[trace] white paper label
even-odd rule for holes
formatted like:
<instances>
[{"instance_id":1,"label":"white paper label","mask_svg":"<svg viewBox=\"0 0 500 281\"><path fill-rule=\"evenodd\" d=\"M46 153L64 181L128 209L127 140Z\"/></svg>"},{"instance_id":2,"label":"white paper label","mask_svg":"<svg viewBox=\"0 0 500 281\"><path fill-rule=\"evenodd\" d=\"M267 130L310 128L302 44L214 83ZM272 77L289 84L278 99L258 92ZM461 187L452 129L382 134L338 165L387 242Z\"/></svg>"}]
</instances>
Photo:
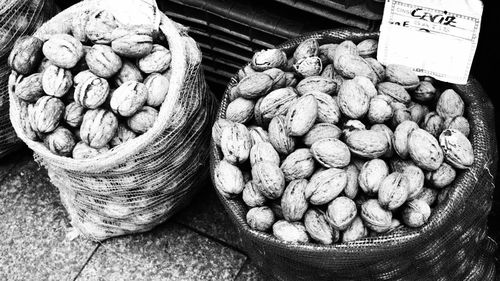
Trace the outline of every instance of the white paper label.
<instances>
[{"instance_id":1,"label":"white paper label","mask_svg":"<svg viewBox=\"0 0 500 281\"><path fill-rule=\"evenodd\" d=\"M420 75L430 76L442 81L458 84L466 84L477 45L483 7L482 2L478 0L386 0L380 32L377 59L383 64L401 64L411 67Z\"/></svg>"}]
</instances>

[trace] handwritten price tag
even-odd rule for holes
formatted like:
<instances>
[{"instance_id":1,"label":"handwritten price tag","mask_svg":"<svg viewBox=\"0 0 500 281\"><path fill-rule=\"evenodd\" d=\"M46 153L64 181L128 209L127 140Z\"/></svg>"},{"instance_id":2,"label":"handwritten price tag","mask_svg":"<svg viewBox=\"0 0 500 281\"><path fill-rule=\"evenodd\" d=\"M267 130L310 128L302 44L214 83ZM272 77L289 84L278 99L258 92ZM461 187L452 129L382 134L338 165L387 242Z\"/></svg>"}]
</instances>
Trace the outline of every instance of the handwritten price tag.
<instances>
[{"instance_id":1,"label":"handwritten price tag","mask_svg":"<svg viewBox=\"0 0 500 281\"><path fill-rule=\"evenodd\" d=\"M483 7L482 2L478 0L386 0L380 35L377 58L384 64L400 64L412 67L414 71L421 75L431 76L442 81L458 84L466 84L477 45Z\"/></svg>"}]
</instances>

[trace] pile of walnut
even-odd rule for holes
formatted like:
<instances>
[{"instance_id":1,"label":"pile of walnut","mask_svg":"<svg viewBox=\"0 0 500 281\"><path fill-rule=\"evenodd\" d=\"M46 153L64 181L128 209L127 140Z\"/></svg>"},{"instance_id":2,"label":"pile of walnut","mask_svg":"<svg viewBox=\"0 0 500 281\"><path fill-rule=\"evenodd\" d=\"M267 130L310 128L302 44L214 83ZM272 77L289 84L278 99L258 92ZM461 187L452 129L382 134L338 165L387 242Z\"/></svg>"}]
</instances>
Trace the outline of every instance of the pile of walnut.
<instances>
[{"instance_id":1,"label":"pile of walnut","mask_svg":"<svg viewBox=\"0 0 500 281\"><path fill-rule=\"evenodd\" d=\"M223 158L214 168L214 183L219 192L230 199L239 195L249 208L246 218L250 228L262 231L272 231L273 235L284 241L294 243L313 241L324 244L331 244L338 241L346 242L390 232L402 226L419 227L427 222L434 206L446 197L446 188L456 178L456 169L464 169L472 165L474 158L472 145L468 139L469 123L464 116L464 102L452 88L441 92L434 87L435 81L428 77L419 77L409 68L398 65L383 66L373 57L377 48L377 40L365 40L357 45L350 41L319 46L317 40L309 39L299 45L289 60L281 50L272 49L255 53L251 64L239 71L240 82L231 90L225 118L217 120L212 131L215 144L220 148Z\"/></svg>"},{"instance_id":2,"label":"pile of walnut","mask_svg":"<svg viewBox=\"0 0 500 281\"><path fill-rule=\"evenodd\" d=\"M89 13L83 13L73 19L71 34L56 34L49 37L45 42L34 36L21 37L16 43L9 57L9 64L19 75L15 84L15 94L21 101L21 122L26 136L35 141L43 141L48 149L55 154L80 159L91 158L142 134L152 127L158 115L159 108L165 99L169 87L171 54L169 50L160 44L164 39L150 29L120 25L111 14L105 11L96 11Z\"/></svg>"}]
</instances>

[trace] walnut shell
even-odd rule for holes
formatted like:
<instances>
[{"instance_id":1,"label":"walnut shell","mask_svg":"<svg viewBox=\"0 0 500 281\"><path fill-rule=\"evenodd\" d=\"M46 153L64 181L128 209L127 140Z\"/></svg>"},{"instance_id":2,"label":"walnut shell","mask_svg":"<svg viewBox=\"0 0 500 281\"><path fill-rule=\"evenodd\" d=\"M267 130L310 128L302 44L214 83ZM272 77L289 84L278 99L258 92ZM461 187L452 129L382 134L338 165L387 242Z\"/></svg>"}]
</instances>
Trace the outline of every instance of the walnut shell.
<instances>
[{"instance_id":1,"label":"walnut shell","mask_svg":"<svg viewBox=\"0 0 500 281\"><path fill-rule=\"evenodd\" d=\"M460 96L452 89L448 89L443 92L440 96L437 102L436 107L436 111L439 115L445 119L463 115L465 106L463 101Z\"/></svg>"},{"instance_id":2,"label":"walnut shell","mask_svg":"<svg viewBox=\"0 0 500 281\"><path fill-rule=\"evenodd\" d=\"M268 142L259 142L251 147L249 154L250 162L251 166L254 166L256 163L265 161L273 163L279 166L280 162L280 158L278 154L271 144Z\"/></svg>"},{"instance_id":3,"label":"walnut shell","mask_svg":"<svg viewBox=\"0 0 500 281\"><path fill-rule=\"evenodd\" d=\"M273 80L273 85L271 88L271 90L279 89L285 87L286 85L286 77L285 72L280 69L276 68L271 68L262 72L265 73L269 75Z\"/></svg>"},{"instance_id":4,"label":"walnut shell","mask_svg":"<svg viewBox=\"0 0 500 281\"><path fill-rule=\"evenodd\" d=\"M148 105L154 107L160 106L164 101L168 93L170 82L169 78L168 78L163 75L156 73L152 73L145 79L144 83L148 91L146 103Z\"/></svg>"},{"instance_id":5,"label":"walnut shell","mask_svg":"<svg viewBox=\"0 0 500 281\"><path fill-rule=\"evenodd\" d=\"M85 26L85 31L87 38L96 44L107 44L111 43L113 37L112 32L119 26L113 15L109 12L105 10L99 10L90 14L87 22Z\"/></svg>"},{"instance_id":6,"label":"walnut shell","mask_svg":"<svg viewBox=\"0 0 500 281\"><path fill-rule=\"evenodd\" d=\"M145 73L163 72L170 67L171 59L171 53L168 49L161 45L157 44L153 44L151 52L142 58L138 59L137 64L140 70Z\"/></svg>"},{"instance_id":7,"label":"walnut shell","mask_svg":"<svg viewBox=\"0 0 500 281\"><path fill-rule=\"evenodd\" d=\"M78 13L72 18L71 25L71 34L77 39L82 42L88 41L87 40L86 27L90 17L90 12L88 11L83 11Z\"/></svg>"},{"instance_id":8,"label":"walnut shell","mask_svg":"<svg viewBox=\"0 0 500 281\"><path fill-rule=\"evenodd\" d=\"M148 92L146 86L142 83L134 81L127 81L116 89L110 96L110 100L109 105L113 112L121 116L125 117L129 117L133 115L137 112L143 107L147 100Z\"/></svg>"},{"instance_id":9,"label":"walnut shell","mask_svg":"<svg viewBox=\"0 0 500 281\"><path fill-rule=\"evenodd\" d=\"M360 170L358 178L359 184L361 188L366 194L371 195L377 194L380 186L380 183L386 178L389 173L389 169L385 161L378 159L374 159L364 163Z\"/></svg>"},{"instance_id":10,"label":"walnut shell","mask_svg":"<svg viewBox=\"0 0 500 281\"><path fill-rule=\"evenodd\" d=\"M308 204L307 200L305 196L305 190L308 182L304 179L291 181L285 189L282 196L281 201L282 212L284 217L288 221L300 221L303 217L308 208Z\"/></svg>"},{"instance_id":11,"label":"walnut shell","mask_svg":"<svg viewBox=\"0 0 500 281\"><path fill-rule=\"evenodd\" d=\"M82 122L85 111L85 108L77 103L76 102L72 102L66 106L63 117L63 120L70 126L75 128L80 126Z\"/></svg>"},{"instance_id":12,"label":"walnut shell","mask_svg":"<svg viewBox=\"0 0 500 281\"><path fill-rule=\"evenodd\" d=\"M269 136L267 132L261 127L255 126L251 126L247 129L249 129L252 147L258 143L263 142L269 142Z\"/></svg>"},{"instance_id":13,"label":"walnut shell","mask_svg":"<svg viewBox=\"0 0 500 281\"><path fill-rule=\"evenodd\" d=\"M245 123L251 120L253 116L254 112L255 101L239 97L234 100L228 104L226 111L226 119L234 122L241 123Z\"/></svg>"},{"instance_id":14,"label":"walnut shell","mask_svg":"<svg viewBox=\"0 0 500 281\"><path fill-rule=\"evenodd\" d=\"M370 199L362 204L360 213L363 220L368 228L378 233L382 233L387 231L391 228L392 220L392 213L389 211L382 208L376 199Z\"/></svg>"},{"instance_id":15,"label":"walnut shell","mask_svg":"<svg viewBox=\"0 0 500 281\"><path fill-rule=\"evenodd\" d=\"M212 129L212 137L215 144L220 147L221 145L221 138L223 129L228 126L231 126L233 122L225 119L220 118L215 121L213 126Z\"/></svg>"},{"instance_id":16,"label":"walnut shell","mask_svg":"<svg viewBox=\"0 0 500 281\"><path fill-rule=\"evenodd\" d=\"M329 95L319 91L311 91L307 94L314 96L317 102L318 107L317 112L318 110L316 121L318 123L326 123L337 124L341 117L341 112L339 106L337 102L334 98Z\"/></svg>"},{"instance_id":17,"label":"walnut shell","mask_svg":"<svg viewBox=\"0 0 500 281\"><path fill-rule=\"evenodd\" d=\"M20 76L17 79L14 92L16 96L24 101L29 102L35 102L45 94L43 90L42 81L42 73L36 73L26 77Z\"/></svg>"},{"instance_id":18,"label":"walnut shell","mask_svg":"<svg viewBox=\"0 0 500 281\"><path fill-rule=\"evenodd\" d=\"M305 40L298 45L294 52L293 57L294 61L296 62L309 57L317 56L319 51L319 45L317 40L312 38Z\"/></svg>"},{"instance_id":19,"label":"walnut shell","mask_svg":"<svg viewBox=\"0 0 500 281\"><path fill-rule=\"evenodd\" d=\"M264 71L273 68L281 68L286 64L287 60L286 54L282 51L278 49L267 49L269 50L264 50L257 52L253 55L251 64L252 68L258 71Z\"/></svg>"},{"instance_id":20,"label":"walnut shell","mask_svg":"<svg viewBox=\"0 0 500 281\"><path fill-rule=\"evenodd\" d=\"M334 65L335 70L344 77L352 79L357 76L363 76L368 78L372 83L376 83L378 78L371 66L359 55L345 54L342 55L338 56L336 61Z\"/></svg>"},{"instance_id":21,"label":"walnut shell","mask_svg":"<svg viewBox=\"0 0 500 281\"><path fill-rule=\"evenodd\" d=\"M318 91L330 95L335 94L338 90L338 86L336 82L332 79L321 76L310 76L303 79L297 84L296 89L299 95L304 95L312 91Z\"/></svg>"},{"instance_id":22,"label":"walnut shell","mask_svg":"<svg viewBox=\"0 0 500 281\"><path fill-rule=\"evenodd\" d=\"M88 66L91 72L100 77L109 78L119 72L123 64L121 59L109 46L96 44L89 50L85 57Z\"/></svg>"},{"instance_id":23,"label":"walnut shell","mask_svg":"<svg viewBox=\"0 0 500 281\"><path fill-rule=\"evenodd\" d=\"M215 165L214 172L214 185L221 194L227 198L233 197L241 193L244 189L244 185L243 176L239 168L224 160L222 160Z\"/></svg>"},{"instance_id":24,"label":"walnut shell","mask_svg":"<svg viewBox=\"0 0 500 281\"><path fill-rule=\"evenodd\" d=\"M412 160L422 169L431 171L439 168L444 161L444 157L443 150L436 138L426 131L421 129L416 129L409 133L408 138L408 150ZM465 140L467 140L464 135Z\"/></svg>"},{"instance_id":25,"label":"walnut shell","mask_svg":"<svg viewBox=\"0 0 500 281\"><path fill-rule=\"evenodd\" d=\"M294 63L294 68L296 72L304 77L317 76L319 76L323 68L322 63L320 58L316 56L312 56L314 57L309 57L299 60L295 65Z\"/></svg>"},{"instance_id":26,"label":"walnut shell","mask_svg":"<svg viewBox=\"0 0 500 281\"><path fill-rule=\"evenodd\" d=\"M455 117L446 119L444 125L446 130L447 129L454 129L459 131L467 137L469 136L470 132L470 125L468 121L465 117L461 116L457 116Z\"/></svg>"},{"instance_id":27,"label":"walnut shell","mask_svg":"<svg viewBox=\"0 0 500 281\"><path fill-rule=\"evenodd\" d=\"M357 44L357 48L360 56L363 57L365 57L374 56L377 51L378 45L378 41L374 39L366 39Z\"/></svg>"},{"instance_id":28,"label":"walnut shell","mask_svg":"<svg viewBox=\"0 0 500 281\"><path fill-rule=\"evenodd\" d=\"M47 95L58 97L62 97L69 91L73 84L73 77L70 71L60 67L53 65L51 65L46 68L42 74L42 85L43 89Z\"/></svg>"},{"instance_id":29,"label":"walnut shell","mask_svg":"<svg viewBox=\"0 0 500 281\"><path fill-rule=\"evenodd\" d=\"M282 162L280 167L283 172L286 181L309 178L313 174L315 166L314 160L313 156L309 150L310 149L302 148L296 150L287 156ZM279 160L278 163L279 166Z\"/></svg>"},{"instance_id":30,"label":"walnut shell","mask_svg":"<svg viewBox=\"0 0 500 281\"><path fill-rule=\"evenodd\" d=\"M435 112L429 112L424 118L424 120L421 126L425 130L437 138L441 133L444 129L444 119Z\"/></svg>"},{"instance_id":31,"label":"walnut shell","mask_svg":"<svg viewBox=\"0 0 500 281\"><path fill-rule=\"evenodd\" d=\"M279 166L274 163L268 162L257 162L252 168L252 178L257 187L261 192L265 196L270 199L276 199L282 196L283 192L285 188L285 180L283 172L280 170Z\"/></svg>"},{"instance_id":32,"label":"walnut shell","mask_svg":"<svg viewBox=\"0 0 500 281\"><path fill-rule=\"evenodd\" d=\"M73 83L75 86L76 87L77 85L82 83L86 81L90 78L94 78L98 77L89 70L84 70L77 73L73 78Z\"/></svg>"},{"instance_id":33,"label":"walnut shell","mask_svg":"<svg viewBox=\"0 0 500 281\"><path fill-rule=\"evenodd\" d=\"M357 214L357 210L356 205L354 201L346 197L340 196L342 197L338 197L329 203L326 214L326 218L332 226L334 228L341 231L346 230L355 218Z\"/></svg>"},{"instance_id":34,"label":"walnut shell","mask_svg":"<svg viewBox=\"0 0 500 281\"><path fill-rule=\"evenodd\" d=\"M71 36L67 34L55 34L50 37L43 45L42 51L45 56L49 59L51 63L57 66L67 69L73 68L83 56L83 46L80 41Z\"/></svg>"},{"instance_id":35,"label":"walnut shell","mask_svg":"<svg viewBox=\"0 0 500 281\"><path fill-rule=\"evenodd\" d=\"M74 100L79 104L85 108L94 109L100 106L105 102L108 97L110 90L109 84L106 79L100 78L96 76L89 76L89 78L84 82L77 85L74 92Z\"/></svg>"},{"instance_id":36,"label":"walnut shell","mask_svg":"<svg viewBox=\"0 0 500 281\"><path fill-rule=\"evenodd\" d=\"M432 187L440 189L444 188L453 182L456 176L456 170L450 165L446 163L444 163L436 170L427 172L425 175L426 180L432 185Z\"/></svg>"},{"instance_id":37,"label":"walnut shell","mask_svg":"<svg viewBox=\"0 0 500 281\"><path fill-rule=\"evenodd\" d=\"M237 164L244 163L249 158L251 145L250 136L248 129L242 124L233 122L232 124L227 126L222 129L221 138L221 149L224 156L224 159L233 164Z\"/></svg>"},{"instance_id":38,"label":"walnut shell","mask_svg":"<svg viewBox=\"0 0 500 281\"><path fill-rule=\"evenodd\" d=\"M83 142L94 148L101 148L106 146L111 139L115 136L118 126L118 121L115 115L111 112L107 110L103 109L92 109L87 111L84 115L81 126L80 133Z\"/></svg>"},{"instance_id":39,"label":"walnut shell","mask_svg":"<svg viewBox=\"0 0 500 281\"><path fill-rule=\"evenodd\" d=\"M255 72L248 75L243 78L239 82L236 86L238 95L245 98L251 99L259 97L264 95L268 93L272 86L275 81L268 74L259 72Z\"/></svg>"},{"instance_id":40,"label":"walnut shell","mask_svg":"<svg viewBox=\"0 0 500 281\"><path fill-rule=\"evenodd\" d=\"M380 205L385 208L389 210L395 210L401 206L405 203L408 197L409 189L408 191L409 181L403 174L396 172L390 174L380 183L378 193L378 200Z\"/></svg>"},{"instance_id":41,"label":"walnut shell","mask_svg":"<svg viewBox=\"0 0 500 281\"><path fill-rule=\"evenodd\" d=\"M347 184L347 173L343 170L335 168L331 168L326 170L317 172L313 174L306 188L305 194L311 204L316 205L322 205L328 203L337 197L344 189Z\"/></svg>"},{"instance_id":42,"label":"walnut shell","mask_svg":"<svg viewBox=\"0 0 500 281\"><path fill-rule=\"evenodd\" d=\"M152 30L146 28L140 27L133 27L129 28L118 28L114 30L112 35L113 39L111 43L111 47L115 53L125 57L132 58L141 58L151 53L153 46Z\"/></svg>"},{"instance_id":43,"label":"walnut shell","mask_svg":"<svg viewBox=\"0 0 500 281\"><path fill-rule=\"evenodd\" d=\"M402 168L400 172L404 175L403 176L407 178L408 190L408 199L412 199L416 197L422 190L424 186L424 182L425 178L424 173L420 168L412 164L411 164Z\"/></svg>"},{"instance_id":44,"label":"walnut shell","mask_svg":"<svg viewBox=\"0 0 500 281\"><path fill-rule=\"evenodd\" d=\"M354 199L358 193L359 189L359 183L358 179L360 170L353 164L349 164L344 170L346 171L347 175L347 182L346 186L343 191L346 197L351 198L349 199Z\"/></svg>"},{"instance_id":45,"label":"walnut shell","mask_svg":"<svg viewBox=\"0 0 500 281\"><path fill-rule=\"evenodd\" d=\"M271 143L278 153L285 155L287 155L295 150L296 142L294 138L287 135L286 133L285 120L283 116L275 116L271 121L268 129L269 135L269 139Z\"/></svg>"},{"instance_id":46,"label":"walnut shell","mask_svg":"<svg viewBox=\"0 0 500 281\"><path fill-rule=\"evenodd\" d=\"M114 147L122 144L127 142L129 140L136 138L137 134L130 130L127 126L123 124L119 124L117 130L116 135L111 139L110 143L111 147Z\"/></svg>"},{"instance_id":47,"label":"walnut shell","mask_svg":"<svg viewBox=\"0 0 500 281\"><path fill-rule=\"evenodd\" d=\"M351 80L346 80L340 87L338 94L338 102L341 112L348 117L353 119L357 119L361 118L368 112L370 104L370 98L366 94L364 88L356 82Z\"/></svg>"},{"instance_id":48,"label":"walnut shell","mask_svg":"<svg viewBox=\"0 0 500 281\"><path fill-rule=\"evenodd\" d=\"M154 124L158 116L158 111L150 106L145 106L137 112L132 116L127 119L127 124L130 129L136 133L140 134L144 133L150 129Z\"/></svg>"},{"instance_id":49,"label":"walnut shell","mask_svg":"<svg viewBox=\"0 0 500 281\"><path fill-rule=\"evenodd\" d=\"M261 231L266 231L270 229L274 223L275 219L274 212L268 207L265 206L261 207L256 207L252 208L248 211L246 216L247 222L251 228Z\"/></svg>"},{"instance_id":50,"label":"walnut shell","mask_svg":"<svg viewBox=\"0 0 500 281\"><path fill-rule=\"evenodd\" d=\"M43 57L42 49L43 41L36 37L32 36L20 36L16 41L9 55L8 60L8 65L14 70L18 73L24 75L28 75L36 71Z\"/></svg>"},{"instance_id":51,"label":"walnut shell","mask_svg":"<svg viewBox=\"0 0 500 281\"><path fill-rule=\"evenodd\" d=\"M66 156L70 156L72 152L75 145L75 139L72 133L67 129L63 127L58 127L52 132L45 136L44 143L51 152L57 155Z\"/></svg>"},{"instance_id":52,"label":"walnut shell","mask_svg":"<svg viewBox=\"0 0 500 281\"><path fill-rule=\"evenodd\" d=\"M122 66L118 72L114 77L114 82L115 80L116 85L120 86L121 85L128 81L133 81L142 82L145 80L144 79L141 72L137 66L128 60L124 59L122 59ZM160 74L156 74L160 76L162 76L165 80L166 78Z\"/></svg>"},{"instance_id":53,"label":"walnut shell","mask_svg":"<svg viewBox=\"0 0 500 281\"><path fill-rule=\"evenodd\" d=\"M314 143L323 139L331 138L336 139L338 139L342 133L342 131L335 125L328 123L317 123L312 127L307 134L303 136L303 141L306 146L311 147Z\"/></svg>"},{"instance_id":54,"label":"walnut shell","mask_svg":"<svg viewBox=\"0 0 500 281\"><path fill-rule=\"evenodd\" d=\"M92 158L98 155L106 152L109 151L109 147L105 146L101 148L95 148L91 147L84 142L82 141L81 141L77 143L73 149L72 153L72 157L75 159L87 159Z\"/></svg>"},{"instance_id":55,"label":"walnut shell","mask_svg":"<svg viewBox=\"0 0 500 281\"><path fill-rule=\"evenodd\" d=\"M310 94L298 98L296 102L290 106L287 112L285 121L287 133L291 136L302 136L306 134L314 124L317 118L318 114L318 104L315 97Z\"/></svg>"},{"instance_id":56,"label":"walnut shell","mask_svg":"<svg viewBox=\"0 0 500 281\"><path fill-rule=\"evenodd\" d=\"M401 65L394 64L390 64L386 66L386 77L387 81L399 84L408 90L413 90L419 86L420 81L416 73L409 67Z\"/></svg>"},{"instance_id":57,"label":"walnut shell","mask_svg":"<svg viewBox=\"0 0 500 281\"><path fill-rule=\"evenodd\" d=\"M247 206L252 207L263 206L267 200L267 198L261 193L257 187L253 182L254 181L248 181L245 185L245 186L242 192L242 199L245 203Z\"/></svg>"},{"instance_id":58,"label":"walnut shell","mask_svg":"<svg viewBox=\"0 0 500 281\"><path fill-rule=\"evenodd\" d=\"M342 242L345 243L355 241L362 238L366 237L368 235L368 231L364 224L362 219L358 216L357 215L349 226L342 234Z\"/></svg>"},{"instance_id":59,"label":"walnut shell","mask_svg":"<svg viewBox=\"0 0 500 281\"><path fill-rule=\"evenodd\" d=\"M351 159L351 155L349 149L347 145L341 141L337 139L323 139L318 141L317 141L311 146L310 150L314 158L318 162L323 166L327 168L341 168L345 167L349 164Z\"/></svg>"},{"instance_id":60,"label":"walnut shell","mask_svg":"<svg viewBox=\"0 0 500 281\"><path fill-rule=\"evenodd\" d=\"M393 114L393 111L389 103L384 99L380 97L375 97L370 100L369 109L367 115L369 121L374 124L380 124L384 123L392 118Z\"/></svg>"},{"instance_id":61,"label":"walnut shell","mask_svg":"<svg viewBox=\"0 0 500 281\"><path fill-rule=\"evenodd\" d=\"M278 89L271 92L262 98L260 103L260 105L258 101L256 105L256 111L258 106L259 113L254 111L255 115L259 114L263 120L270 120L275 117L281 115L286 115L291 105L297 100L298 96L293 88L289 87L285 88Z\"/></svg>"},{"instance_id":62,"label":"walnut shell","mask_svg":"<svg viewBox=\"0 0 500 281\"><path fill-rule=\"evenodd\" d=\"M331 227L328 222L325 215L321 210L317 209L309 209L306 213L304 217L304 224L307 231L313 240L326 245L331 244L339 240L339 232Z\"/></svg>"},{"instance_id":63,"label":"walnut shell","mask_svg":"<svg viewBox=\"0 0 500 281\"><path fill-rule=\"evenodd\" d=\"M302 223L298 222L288 222L284 220L278 220L273 226L273 235L279 239L289 243L305 243L309 242L309 238L307 234L306 229Z\"/></svg>"},{"instance_id":64,"label":"walnut shell","mask_svg":"<svg viewBox=\"0 0 500 281\"><path fill-rule=\"evenodd\" d=\"M59 99L54 97L48 96L44 96L38 99L33 108L33 114L31 120L30 120L32 128L39 133L49 133L53 131L57 128L59 124L65 108L63 102Z\"/></svg>"},{"instance_id":65,"label":"walnut shell","mask_svg":"<svg viewBox=\"0 0 500 281\"><path fill-rule=\"evenodd\" d=\"M431 210L428 204L421 200L413 200L408 202L402 213L403 222L410 227L419 227L425 224L428 220L431 214Z\"/></svg>"},{"instance_id":66,"label":"walnut shell","mask_svg":"<svg viewBox=\"0 0 500 281\"><path fill-rule=\"evenodd\" d=\"M465 169L473 165L474 159L474 155L473 148L471 143L464 134L457 130L449 129L443 131L439 137L439 144L442 149L445 158L447 162L455 168L460 169Z\"/></svg>"},{"instance_id":67,"label":"walnut shell","mask_svg":"<svg viewBox=\"0 0 500 281\"><path fill-rule=\"evenodd\" d=\"M385 134L381 132L372 130L358 130L350 133L346 138L345 142L349 148L352 153L359 156L372 159L377 158L385 154L389 149L389 142Z\"/></svg>"}]
</instances>

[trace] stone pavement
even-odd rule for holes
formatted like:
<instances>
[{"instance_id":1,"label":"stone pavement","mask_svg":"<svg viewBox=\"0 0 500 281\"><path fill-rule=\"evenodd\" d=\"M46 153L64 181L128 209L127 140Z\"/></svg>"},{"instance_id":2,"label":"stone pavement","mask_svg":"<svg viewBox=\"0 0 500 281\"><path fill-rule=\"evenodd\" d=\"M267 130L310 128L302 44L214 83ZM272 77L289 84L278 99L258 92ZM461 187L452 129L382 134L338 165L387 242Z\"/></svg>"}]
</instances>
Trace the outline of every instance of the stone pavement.
<instances>
[{"instance_id":1,"label":"stone pavement","mask_svg":"<svg viewBox=\"0 0 500 281\"><path fill-rule=\"evenodd\" d=\"M171 280L266 280L242 251L234 228L227 217L209 182L193 200L192 204L167 222L146 233L115 238L99 243L91 242L80 237L73 240L66 236L71 228L67 214L61 203L57 189L49 181L46 171L33 161L30 150L25 150L0 160L0 280Z\"/></svg>"}]
</instances>

